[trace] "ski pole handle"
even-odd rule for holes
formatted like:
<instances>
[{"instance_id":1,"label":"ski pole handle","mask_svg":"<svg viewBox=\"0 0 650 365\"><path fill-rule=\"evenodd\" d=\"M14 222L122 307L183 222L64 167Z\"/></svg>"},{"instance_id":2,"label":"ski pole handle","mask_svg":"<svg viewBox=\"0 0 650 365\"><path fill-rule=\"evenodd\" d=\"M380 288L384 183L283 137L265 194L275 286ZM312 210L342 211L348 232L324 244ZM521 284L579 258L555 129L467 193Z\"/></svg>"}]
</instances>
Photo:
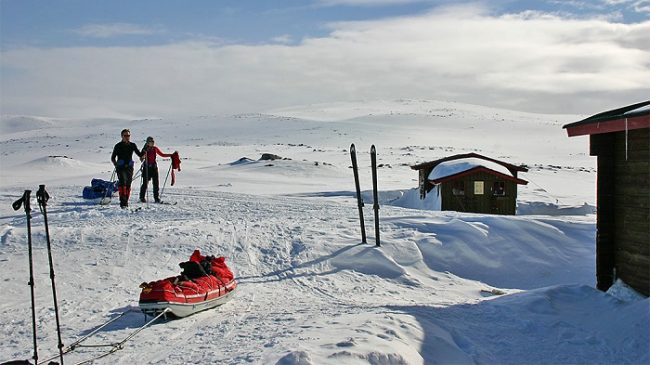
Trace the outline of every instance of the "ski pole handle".
<instances>
[{"instance_id":1,"label":"ski pole handle","mask_svg":"<svg viewBox=\"0 0 650 365\"><path fill-rule=\"evenodd\" d=\"M13 204L12 202L12 207L15 211L19 210L23 204L26 212L27 212L31 211L30 206L30 198L31 190L25 190L25 191L22 197L14 202Z\"/></svg>"},{"instance_id":2,"label":"ski pole handle","mask_svg":"<svg viewBox=\"0 0 650 365\"><path fill-rule=\"evenodd\" d=\"M47 201L49 200L49 194L46 192L44 184L40 184L42 185L39 185L39 189L36 194L38 203L42 205L47 205Z\"/></svg>"}]
</instances>

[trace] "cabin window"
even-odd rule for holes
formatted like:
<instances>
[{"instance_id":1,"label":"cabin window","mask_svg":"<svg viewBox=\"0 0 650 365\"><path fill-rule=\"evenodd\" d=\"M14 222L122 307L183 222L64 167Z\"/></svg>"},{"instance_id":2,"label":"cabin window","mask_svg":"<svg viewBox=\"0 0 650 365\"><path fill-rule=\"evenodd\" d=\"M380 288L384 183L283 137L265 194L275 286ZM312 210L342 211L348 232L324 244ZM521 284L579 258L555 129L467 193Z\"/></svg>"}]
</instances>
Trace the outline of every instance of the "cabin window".
<instances>
[{"instance_id":1,"label":"cabin window","mask_svg":"<svg viewBox=\"0 0 650 365\"><path fill-rule=\"evenodd\" d=\"M493 195L496 196L505 196L505 182L499 181L497 181L493 183Z\"/></svg>"},{"instance_id":2,"label":"cabin window","mask_svg":"<svg viewBox=\"0 0 650 365\"><path fill-rule=\"evenodd\" d=\"M484 193L484 181L474 181L474 195L483 195Z\"/></svg>"},{"instance_id":3,"label":"cabin window","mask_svg":"<svg viewBox=\"0 0 650 365\"><path fill-rule=\"evenodd\" d=\"M464 181L455 181L453 182L452 191L453 195L458 196L464 196L465 194L465 188Z\"/></svg>"}]
</instances>

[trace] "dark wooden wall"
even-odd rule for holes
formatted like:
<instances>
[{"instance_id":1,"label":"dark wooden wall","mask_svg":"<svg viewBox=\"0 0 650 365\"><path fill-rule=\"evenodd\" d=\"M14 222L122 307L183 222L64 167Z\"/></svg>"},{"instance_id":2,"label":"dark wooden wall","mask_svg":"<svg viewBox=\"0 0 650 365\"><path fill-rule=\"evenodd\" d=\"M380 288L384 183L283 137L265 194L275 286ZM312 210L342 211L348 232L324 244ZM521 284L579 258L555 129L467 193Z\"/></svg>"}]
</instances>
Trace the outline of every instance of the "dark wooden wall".
<instances>
[{"instance_id":1,"label":"dark wooden wall","mask_svg":"<svg viewBox=\"0 0 650 365\"><path fill-rule=\"evenodd\" d=\"M463 212L514 215L516 208L517 184L511 181L506 181L488 173L482 172L472 174L461 177L456 181L461 180L465 183L465 196L453 195L452 189L454 181L449 181L442 184L441 195L442 200L441 205L441 210L447 210ZM494 181L505 182L505 196L494 196L492 190ZM474 181L484 181L484 195L478 195L474 194Z\"/></svg>"},{"instance_id":2,"label":"dark wooden wall","mask_svg":"<svg viewBox=\"0 0 650 365\"><path fill-rule=\"evenodd\" d=\"M597 202L598 206L597 227L597 276L599 289L606 290L612 285L615 278L620 278L639 292L650 297L650 129L628 130L627 137L625 132L592 135L590 140L591 144L591 155L598 155Z\"/></svg>"}]
</instances>

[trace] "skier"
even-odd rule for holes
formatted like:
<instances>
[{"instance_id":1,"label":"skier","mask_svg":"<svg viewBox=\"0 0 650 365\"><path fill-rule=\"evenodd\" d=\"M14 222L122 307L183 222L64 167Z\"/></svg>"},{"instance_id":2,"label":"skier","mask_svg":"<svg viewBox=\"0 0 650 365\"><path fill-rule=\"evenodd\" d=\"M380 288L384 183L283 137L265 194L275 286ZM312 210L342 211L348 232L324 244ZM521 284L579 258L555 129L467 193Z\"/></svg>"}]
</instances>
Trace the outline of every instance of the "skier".
<instances>
[{"instance_id":1,"label":"skier","mask_svg":"<svg viewBox=\"0 0 650 365\"><path fill-rule=\"evenodd\" d=\"M118 189L121 208L127 208L130 194L134 168L134 162L132 158L133 151L139 156L141 160L144 158L144 154L138 149L135 143L130 142L130 138L131 134L129 129L122 129L121 134L122 140L115 145L111 158L113 164L118 178Z\"/></svg>"},{"instance_id":2,"label":"skier","mask_svg":"<svg viewBox=\"0 0 650 365\"><path fill-rule=\"evenodd\" d=\"M146 138L146 143L142 150L142 155L144 156L144 160L142 174L142 183L140 191L140 201L144 203L146 201L145 197L149 180L153 180L153 195L156 203L160 203L161 201L159 197L159 174L156 159L156 155L163 157L170 157L174 154L164 154L155 144L154 138L150 136ZM173 152L177 154L177 151Z\"/></svg>"}]
</instances>

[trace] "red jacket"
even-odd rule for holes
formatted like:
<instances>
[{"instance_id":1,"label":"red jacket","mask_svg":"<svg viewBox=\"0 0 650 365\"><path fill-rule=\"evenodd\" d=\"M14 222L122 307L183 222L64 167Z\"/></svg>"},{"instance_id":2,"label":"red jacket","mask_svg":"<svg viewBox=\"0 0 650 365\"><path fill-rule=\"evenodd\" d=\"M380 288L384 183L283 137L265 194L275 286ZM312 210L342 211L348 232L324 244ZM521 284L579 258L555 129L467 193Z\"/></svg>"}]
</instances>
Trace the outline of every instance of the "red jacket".
<instances>
[{"instance_id":1,"label":"red jacket","mask_svg":"<svg viewBox=\"0 0 650 365\"><path fill-rule=\"evenodd\" d=\"M145 147L145 149L146 155L145 160L148 165L152 165L156 164L156 155L158 155L162 157L170 157L173 155L171 154L166 154L161 151L157 146L153 146L151 147Z\"/></svg>"},{"instance_id":2,"label":"red jacket","mask_svg":"<svg viewBox=\"0 0 650 365\"><path fill-rule=\"evenodd\" d=\"M175 170L181 171L180 165L181 161L178 152L174 152L171 156L172 160L171 169L171 174L172 178L171 181L171 185L172 187L175 183Z\"/></svg>"}]
</instances>

